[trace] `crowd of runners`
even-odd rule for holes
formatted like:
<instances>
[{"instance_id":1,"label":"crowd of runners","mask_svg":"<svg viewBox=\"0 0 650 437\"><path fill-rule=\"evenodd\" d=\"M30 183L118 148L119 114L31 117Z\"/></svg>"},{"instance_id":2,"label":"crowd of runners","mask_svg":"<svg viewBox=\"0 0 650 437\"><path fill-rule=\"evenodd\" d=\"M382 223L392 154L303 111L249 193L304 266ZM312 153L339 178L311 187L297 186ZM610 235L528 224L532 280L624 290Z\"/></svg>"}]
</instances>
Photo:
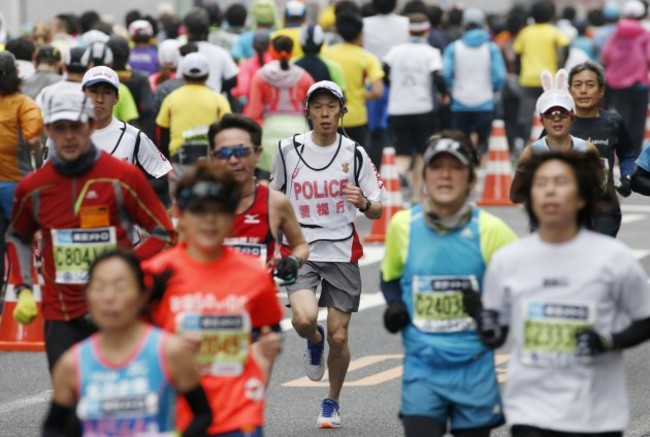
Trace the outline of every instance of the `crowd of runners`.
<instances>
[{"instance_id":1,"label":"crowd of runners","mask_svg":"<svg viewBox=\"0 0 650 437\"><path fill-rule=\"evenodd\" d=\"M207 1L179 16L166 2L155 11L128 10L122 22L107 22L96 12L62 13L0 43L0 246L2 287L12 286L18 298L14 312L1 314L26 326L42 315L46 354L54 392L43 426L43 436L263 436L266 393L282 343L280 288L286 290L292 327L305 340L303 366L308 379L320 381L328 369L328 391L314 410L317 428L343 427L344 384L350 362L349 329L352 314L358 311L363 287L359 262L364 250L354 221L380 219L389 195L378 170L386 147L394 148L405 207L388 220L380 285L387 304L383 318L386 331L401 334L404 353L401 404L394 407L407 437L486 437L506 422L513 437L622 436L629 421L622 351L650 339L650 291L647 275L631 251L616 239L622 220L619 196L650 195L650 147L643 148L650 84L650 26L646 1L607 1L601 9L581 11L540 0L502 15L488 15L476 8L443 9L420 0L334 1L319 11L312 2L255 0L248 6ZM488 158L492 122L503 118L515 169L509 197L526 208L531 233L519 239L503 220L470 201ZM511 355L505 387L497 382L493 350L508 342ZM37 260L43 280L41 305L35 300L33 271ZM326 323L318 323L319 307L327 309Z\"/></svg>"}]
</instances>

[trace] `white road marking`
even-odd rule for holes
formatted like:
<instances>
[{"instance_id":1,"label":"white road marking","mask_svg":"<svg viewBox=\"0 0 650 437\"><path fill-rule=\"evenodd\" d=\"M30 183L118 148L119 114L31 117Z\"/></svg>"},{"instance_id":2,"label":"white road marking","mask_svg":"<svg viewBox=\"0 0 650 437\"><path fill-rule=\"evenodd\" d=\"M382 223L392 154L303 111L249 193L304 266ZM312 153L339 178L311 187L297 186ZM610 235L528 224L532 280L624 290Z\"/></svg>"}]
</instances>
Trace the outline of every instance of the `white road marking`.
<instances>
[{"instance_id":1,"label":"white road marking","mask_svg":"<svg viewBox=\"0 0 650 437\"><path fill-rule=\"evenodd\" d=\"M52 394L52 390L47 390L40 393L27 397L22 398L12 401L0 404L0 415L7 414L24 408L50 401Z\"/></svg>"},{"instance_id":2,"label":"white road marking","mask_svg":"<svg viewBox=\"0 0 650 437\"><path fill-rule=\"evenodd\" d=\"M633 205L623 204L622 206L621 204L621 209L624 213L631 212L641 212L650 213L650 205Z\"/></svg>"},{"instance_id":3,"label":"white road marking","mask_svg":"<svg viewBox=\"0 0 650 437\"><path fill-rule=\"evenodd\" d=\"M630 214L626 213L622 215L622 219L621 221L623 224L628 223L639 221L646 219L647 215L645 214Z\"/></svg>"}]
</instances>

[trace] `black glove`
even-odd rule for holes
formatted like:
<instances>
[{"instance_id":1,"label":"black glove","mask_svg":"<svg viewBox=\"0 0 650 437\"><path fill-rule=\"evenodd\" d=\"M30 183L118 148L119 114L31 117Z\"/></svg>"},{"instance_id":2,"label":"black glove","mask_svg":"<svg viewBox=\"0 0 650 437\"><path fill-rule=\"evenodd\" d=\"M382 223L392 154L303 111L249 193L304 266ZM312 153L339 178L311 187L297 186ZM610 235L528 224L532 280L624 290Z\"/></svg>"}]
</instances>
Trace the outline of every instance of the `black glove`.
<instances>
[{"instance_id":1,"label":"black glove","mask_svg":"<svg viewBox=\"0 0 650 437\"><path fill-rule=\"evenodd\" d=\"M394 334L407 326L410 321L408 311L404 303L400 300L389 304L384 313L384 326L390 333Z\"/></svg>"},{"instance_id":2,"label":"black glove","mask_svg":"<svg viewBox=\"0 0 650 437\"><path fill-rule=\"evenodd\" d=\"M483 308L480 294L478 292L471 290L463 290L463 303L466 313L471 317L478 322L478 320L480 313Z\"/></svg>"},{"instance_id":3,"label":"black glove","mask_svg":"<svg viewBox=\"0 0 650 437\"><path fill-rule=\"evenodd\" d=\"M612 342L611 337L604 336L591 329L587 329L577 332L576 333L576 355L579 357L592 357L608 351L612 349Z\"/></svg>"},{"instance_id":4,"label":"black glove","mask_svg":"<svg viewBox=\"0 0 650 437\"><path fill-rule=\"evenodd\" d=\"M281 279L286 283L291 283L295 282L297 278L297 274L299 267L299 262L295 256L289 256L278 261L275 267L274 276L275 276Z\"/></svg>"},{"instance_id":5,"label":"black glove","mask_svg":"<svg viewBox=\"0 0 650 437\"><path fill-rule=\"evenodd\" d=\"M499 323L499 313L495 310L482 310L479 313L478 317L476 320L480 339L486 346L496 347L500 346L504 340L504 333L500 324Z\"/></svg>"},{"instance_id":6,"label":"black glove","mask_svg":"<svg viewBox=\"0 0 650 437\"><path fill-rule=\"evenodd\" d=\"M621 176L620 181L620 185L619 185L615 187L617 191L620 195L624 197L628 197L631 195L630 176Z\"/></svg>"}]
</instances>

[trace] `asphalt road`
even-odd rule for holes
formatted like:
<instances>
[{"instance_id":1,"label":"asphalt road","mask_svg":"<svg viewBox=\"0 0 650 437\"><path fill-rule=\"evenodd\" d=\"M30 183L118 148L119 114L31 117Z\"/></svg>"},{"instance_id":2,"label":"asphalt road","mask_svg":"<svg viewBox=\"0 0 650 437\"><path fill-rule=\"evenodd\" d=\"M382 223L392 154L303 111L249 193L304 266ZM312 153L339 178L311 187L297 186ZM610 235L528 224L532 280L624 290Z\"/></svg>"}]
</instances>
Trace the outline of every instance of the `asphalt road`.
<instances>
[{"instance_id":1,"label":"asphalt road","mask_svg":"<svg viewBox=\"0 0 650 437\"><path fill-rule=\"evenodd\" d=\"M383 328L381 319L384 306L378 287L379 264L383 251L382 245L367 245L368 258L362 262L363 289L362 310L352 318L350 341L353 359L341 399L343 427L336 430L317 430L315 426L320 400L327 395L326 383L313 383L306 380L302 368L302 358L304 343L290 327L288 320L283 324L287 330L282 354L276 363L268 395L266 437L310 437L314 432L342 437L401 436L402 430L397 415L399 409L402 348L398 337L388 334ZM38 435L47 405L50 385L45 358L42 353L0 353L0 436L27 437ZM634 437L650 436L650 381L646 375L650 358L650 346L646 344L626 353L629 398L631 407L630 424L625 436ZM646 271L650 272L650 235L646 229L650 213L650 201L640 196L633 196L624 201L624 221L619 238L635 250ZM489 208L512 226L518 234L525 235L527 221L520 207ZM504 369L507 364L507 345L505 350L497 351L500 377L506 378ZM362 235L369 231L369 225L364 219L358 224ZM507 434L506 427L502 427L493 434L501 437Z\"/></svg>"}]
</instances>

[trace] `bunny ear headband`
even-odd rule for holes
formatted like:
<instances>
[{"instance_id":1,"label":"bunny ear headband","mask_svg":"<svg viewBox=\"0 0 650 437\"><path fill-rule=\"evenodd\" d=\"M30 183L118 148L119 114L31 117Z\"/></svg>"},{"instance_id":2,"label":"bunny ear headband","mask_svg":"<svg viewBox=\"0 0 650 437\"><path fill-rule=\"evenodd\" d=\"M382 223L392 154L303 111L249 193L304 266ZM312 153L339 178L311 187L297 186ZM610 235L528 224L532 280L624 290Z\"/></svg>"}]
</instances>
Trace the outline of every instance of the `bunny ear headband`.
<instances>
[{"instance_id":1,"label":"bunny ear headband","mask_svg":"<svg viewBox=\"0 0 650 437\"><path fill-rule=\"evenodd\" d=\"M568 92L568 72L564 68L557 71L554 79L550 71L546 70L541 73L540 78L544 92L539 98L537 102L537 113L541 115L549 109L553 107L561 107L571 112L575 112L575 105L572 98Z\"/></svg>"}]
</instances>

